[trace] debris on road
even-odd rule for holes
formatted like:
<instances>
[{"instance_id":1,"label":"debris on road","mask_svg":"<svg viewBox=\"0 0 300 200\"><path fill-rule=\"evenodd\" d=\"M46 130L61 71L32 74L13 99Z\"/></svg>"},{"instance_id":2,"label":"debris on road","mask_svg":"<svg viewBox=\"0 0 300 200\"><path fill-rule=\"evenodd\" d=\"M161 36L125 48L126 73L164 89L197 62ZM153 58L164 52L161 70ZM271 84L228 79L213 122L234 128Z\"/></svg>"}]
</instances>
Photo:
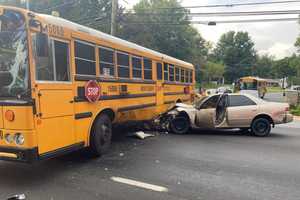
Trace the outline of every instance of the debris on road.
<instances>
[{"instance_id":1,"label":"debris on road","mask_svg":"<svg viewBox=\"0 0 300 200\"><path fill-rule=\"evenodd\" d=\"M143 140L144 139L148 138L149 137L153 137L156 135L152 134L148 134L142 131L138 131L136 132L130 133L126 136L131 137L135 137Z\"/></svg>"},{"instance_id":2,"label":"debris on road","mask_svg":"<svg viewBox=\"0 0 300 200\"><path fill-rule=\"evenodd\" d=\"M122 157L126 154L123 153L118 154L121 156L119 157Z\"/></svg>"},{"instance_id":3,"label":"debris on road","mask_svg":"<svg viewBox=\"0 0 300 200\"><path fill-rule=\"evenodd\" d=\"M7 199L8 200L26 200L26 195L24 194L18 194L20 195L16 195Z\"/></svg>"}]
</instances>

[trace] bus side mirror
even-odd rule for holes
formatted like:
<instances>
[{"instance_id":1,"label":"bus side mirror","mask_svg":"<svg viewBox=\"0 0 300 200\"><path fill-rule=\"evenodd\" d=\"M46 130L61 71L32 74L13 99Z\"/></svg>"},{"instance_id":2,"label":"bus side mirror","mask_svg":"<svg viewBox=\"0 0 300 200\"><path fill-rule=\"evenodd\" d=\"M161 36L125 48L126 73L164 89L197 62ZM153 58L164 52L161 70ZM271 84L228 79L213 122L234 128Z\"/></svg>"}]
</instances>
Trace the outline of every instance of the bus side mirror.
<instances>
[{"instance_id":1,"label":"bus side mirror","mask_svg":"<svg viewBox=\"0 0 300 200\"><path fill-rule=\"evenodd\" d=\"M37 33L36 38L36 51L37 51L36 53L38 57L48 57L49 54L48 49L49 49L48 46L48 35L44 33Z\"/></svg>"}]
</instances>

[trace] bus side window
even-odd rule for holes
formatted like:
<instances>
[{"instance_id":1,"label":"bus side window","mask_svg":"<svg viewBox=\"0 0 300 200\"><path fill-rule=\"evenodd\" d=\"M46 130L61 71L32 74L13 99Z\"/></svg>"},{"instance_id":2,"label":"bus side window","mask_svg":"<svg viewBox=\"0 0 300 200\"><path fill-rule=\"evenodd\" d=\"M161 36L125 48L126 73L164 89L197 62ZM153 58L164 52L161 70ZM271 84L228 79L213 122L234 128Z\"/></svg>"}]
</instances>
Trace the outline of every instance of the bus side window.
<instances>
[{"instance_id":1,"label":"bus side window","mask_svg":"<svg viewBox=\"0 0 300 200\"><path fill-rule=\"evenodd\" d=\"M89 75L96 75L96 70L95 51L95 46L91 44L85 43L86 42L75 41L75 54L76 70L76 74Z\"/></svg>"},{"instance_id":2,"label":"bus side window","mask_svg":"<svg viewBox=\"0 0 300 200\"><path fill-rule=\"evenodd\" d=\"M115 75L115 63L114 54L114 50L106 48L101 48L100 46L99 50L100 66L100 74L101 76L110 77L114 77Z\"/></svg>"},{"instance_id":3,"label":"bus side window","mask_svg":"<svg viewBox=\"0 0 300 200\"><path fill-rule=\"evenodd\" d=\"M118 77L123 78L128 78L130 77L129 64L129 55L125 53L119 52L117 52L117 57L118 73Z\"/></svg>"},{"instance_id":4,"label":"bus side window","mask_svg":"<svg viewBox=\"0 0 300 200\"><path fill-rule=\"evenodd\" d=\"M174 81L174 65L169 65L169 81Z\"/></svg>"},{"instance_id":5,"label":"bus side window","mask_svg":"<svg viewBox=\"0 0 300 200\"><path fill-rule=\"evenodd\" d=\"M68 43L63 42L59 41L54 41L54 54L55 62L54 60L55 72L55 81L70 81L70 75L69 56L69 47Z\"/></svg>"},{"instance_id":6,"label":"bus side window","mask_svg":"<svg viewBox=\"0 0 300 200\"><path fill-rule=\"evenodd\" d=\"M45 41L41 42L41 40L37 38L37 36L35 33L32 38L33 38L33 43L35 58L36 63L35 61L36 80L45 81L54 81L54 76L53 57L53 41L49 39L46 40L46 43ZM42 45L46 45L47 47L46 49L44 46L45 52L41 53L38 52L41 48Z\"/></svg>"},{"instance_id":7,"label":"bus side window","mask_svg":"<svg viewBox=\"0 0 300 200\"><path fill-rule=\"evenodd\" d=\"M180 71L179 67L176 66L175 71L175 81L178 82L180 81Z\"/></svg>"},{"instance_id":8,"label":"bus side window","mask_svg":"<svg viewBox=\"0 0 300 200\"><path fill-rule=\"evenodd\" d=\"M185 70L183 69L181 69L181 82L184 83L185 81Z\"/></svg>"},{"instance_id":9,"label":"bus side window","mask_svg":"<svg viewBox=\"0 0 300 200\"><path fill-rule=\"evenodd\" d=\"M140 57L132 56L132 72L133 78L137 78L141 79L142 77L142 59Z\"/></svg>"},{"instance_id":10,"label":"bus side window","mask_svg":"<svg viewBox=\"0 0 300 200\"><path fill-rule=\"evenodd\" d=\"M193 71L191 69L189 72L189 83L192 83L193 81Z\"/></svg>"},{"instance_id":11,"label":"bus side window","mask_svg":"<svg viewBox=\"0 0 300 200\"><path fill-rule=\"evenodd\" d=\"M152 80L152 61L150 59L146 58L144 58L144 79L148 80Z\"/></svg>"},{"instance_id":12,"label":"bus side window","mask_svg":"<svg viewBox=\"0 0 300 200\"><path fill-rule=\"evenodd\" d=\"M164 63L164 81L168 81L169 79L169 65L166 63Z\"/></svg>"},{"instance_id":13,"label":"bus side window","mask_svg":"<svg viewBox=\"0 0 300 200\"><path fill-rule=\"evenodd\" d=\"M189 75L188 70L185 70L185 83L188 83L189 78L188 75Z\"/></svg>"},{"instance_id":14,"label":"bus side window","mask_svg":"<svg viewBox=\"0 0 300 200\"><path fill-rule=\"evenodd\" d=\"M157 73L157 80L162 80L162 64L160 63L156 63Z\"/></svg>"}]
</instances>

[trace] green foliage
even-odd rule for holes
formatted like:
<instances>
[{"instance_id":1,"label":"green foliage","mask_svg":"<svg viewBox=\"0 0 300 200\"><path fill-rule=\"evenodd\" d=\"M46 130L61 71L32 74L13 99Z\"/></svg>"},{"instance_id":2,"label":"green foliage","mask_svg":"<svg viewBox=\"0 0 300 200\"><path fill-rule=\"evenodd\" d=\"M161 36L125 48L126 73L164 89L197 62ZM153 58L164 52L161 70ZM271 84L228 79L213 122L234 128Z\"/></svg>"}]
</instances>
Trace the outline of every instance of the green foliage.
<instances>
[{"instance_id":1,"label":"green foliage","mask_svg":"<svg viewBox=\"0 0 300 200\"><path fill-rule=\"evenodd\" d=\"M268 55L264 55L260 56L258 55L256 59L256 63L253 66L252 73L253 73L252 75L264 78L272 78L274 74L274 70L273 69L275 62L273 57Z\"/></svg>"},{"instance_id":2,"label":"green foliage","mask_svg":"<svg viewBox=\"0 0 300 200\"><path fill-rule=\"evenodd\" d=\"M300 105L296 106L291 107L291 112L293 115L300 116Z\"/></svg>"},{"instance_id":3,"label":"green foliage","mask_svg":"<svg viewBox=\"0 0 300 200\"><path fill-rule=\"evenodd\" d=\"M201 76L203 80L205 80L209 82L213 80L217 80L218 81L222 79L224 75L225 71L225 67L224 65L220 63L217 63L209 61L207 63L203 65L201 72Z\"/></svg>"},{"instance_id":4,"label":"green foliage","mask_svg":"<svg viewBox=\"0 0 300 200\"><path fill-rule=\"evenodd\" d=\"M225 68L225 77L228 82L232 82L239 77L250 75L252 74L252 68L255 62L256 58L256 52L254 48L254 43L247 32L238 32L230 31L230 32L223 34L220 39L216 47L213 52L213 59L224 63L226 67Z\"/></svg>"},{"instance_id":5,"label":"green foliage","mask_svg":"<svg viewBox=\"0 0 300 200\"><path fill-rule=\"evenodd\" d=\"M141 45L161 52L177 58L191 62L198 66L204 62L204 57L207 53L206 43L197 30L190 25L188 21L187 10L183 9L157 9L163 7L181 7L180 3L176 0L142 0L134 6L134 13L125 13L121 25L122 27L119 36L127 40L137 43ZM183 24L177 26L173 24Z\"/></svg>"}]
</instances>

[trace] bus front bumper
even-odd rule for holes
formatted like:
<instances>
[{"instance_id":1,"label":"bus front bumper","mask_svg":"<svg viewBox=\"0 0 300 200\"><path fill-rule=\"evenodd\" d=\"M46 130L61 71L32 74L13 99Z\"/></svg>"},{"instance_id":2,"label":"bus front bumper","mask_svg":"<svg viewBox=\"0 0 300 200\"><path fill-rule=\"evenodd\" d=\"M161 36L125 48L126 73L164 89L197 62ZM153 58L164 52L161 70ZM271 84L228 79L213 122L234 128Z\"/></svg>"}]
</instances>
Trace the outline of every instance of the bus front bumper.
<instances>
[{"instance_id":1,"label":"bus front bumper","mask_svg":"<svg viewBox=\"0 0 300 200\"><path fill-rule=\"evenodd\" d=\"M38 148L24 148L6 147L0 147L0 160L11 161L16 161L20 162L31 163L37 160L38 160Z\"/></svg>"}]
</instances>

